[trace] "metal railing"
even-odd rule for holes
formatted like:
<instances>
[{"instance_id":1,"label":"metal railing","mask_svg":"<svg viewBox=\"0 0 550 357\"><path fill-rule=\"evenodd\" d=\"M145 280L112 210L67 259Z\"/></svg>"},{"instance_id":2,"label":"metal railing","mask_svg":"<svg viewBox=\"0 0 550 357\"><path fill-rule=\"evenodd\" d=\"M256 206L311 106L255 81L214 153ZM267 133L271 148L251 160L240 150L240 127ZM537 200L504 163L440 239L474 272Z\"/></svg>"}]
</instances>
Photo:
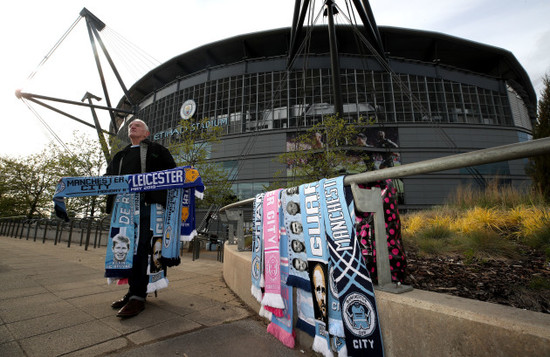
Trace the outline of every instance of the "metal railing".
<instances>
[{"instance_id":1,"label":"metal railing","mask_svg":"<svg viewBox=\"0 0 550 357\"><path fill-rule=\"evenodd\" d=\"M24 216L16 216L12 217L4 217L0 218L0 235L16 238L36 241L41 240L43 244L48 240L53 240L55 246L65 241L68 248L76 240L80 246L85 246L86 251L91 244L95 248L107 244L107 238L102 242L102 237L107 237L109 229L110 217L106 216L102 218L73 218L69 223L58 219L36 218L30 219Z\"/></svg>"},{"instance_id":2,"label":"metal railing","mask_svg":"<svg viewBox=\"0 0 550 357\"><path fill-rule=\"evenodd\" d=\"M403 165L346 176L343 181L345 185L351 186L354 197L355 206L360 212L374 212L375 228L375 241L378 257L388 257L384 219L383 214L381 194L369 192L374 190L357 189L357 184L364 184L389 179L393 179L448 170L530 157L550 153L550 138L543 138L525 142L506 145L464 153ZM384 290L392 292L403 292L411 289L396 284L392 284L389 261L388 259L377 259L378 288ZM238 226L242 226L242 214L240 208L251 205L254 201L253 197L224 206L220 210L220 215L225 214L224 221L236 221ZM245 233L237 231L237 238L239 242L239 248L241 248Z\"/></svg>"}]
</instances>

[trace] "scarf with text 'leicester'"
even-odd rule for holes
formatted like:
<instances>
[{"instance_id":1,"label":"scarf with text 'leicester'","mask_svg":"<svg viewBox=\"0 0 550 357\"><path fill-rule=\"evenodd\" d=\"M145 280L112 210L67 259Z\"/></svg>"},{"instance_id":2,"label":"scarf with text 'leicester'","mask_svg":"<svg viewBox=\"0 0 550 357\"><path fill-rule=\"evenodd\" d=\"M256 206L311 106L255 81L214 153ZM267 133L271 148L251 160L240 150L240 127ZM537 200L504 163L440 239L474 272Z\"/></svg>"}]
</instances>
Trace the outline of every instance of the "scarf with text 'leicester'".
<instances>
[{"instance_id":1,"label":"scarf with text 'leicester'","mask_svg":"<svg viewBox=\"0 0 550 357\"><path fill-rule=\"evenodd\" d=\"M327 273L329 255L327 251L327 246L324 225L322 221L322 212L324 208L320 199L320 188L325 180L316 182L302 185L299 187L300 199L300 211L302 215L302 219L303 233L307 256L307 268L311 285L315 326L315 334L312 347L313 350L327 356L332 356L332 352L330 348L330 341L328 329L327 282L328 284ZM306 317L303 324L310 319Z\"/></svg>"},{"instance_id":2,"label":"scarf with text 'leicester'","mask_svg":"<svg viewBox=\"0 0 550 357\"><path fill-rule=\"evenodd\" d=\"M178 198L167 200L166 207L173 212L179 211L178 215L171 215L168 222L176 228L177 239L169 239L168 242L163 242L162 253L164 258L171 262L176 262L179 257L179 237L181 222L182 195L173 192L185 188L195 188L200 195L204 190L204 186L197 169L185 166L172 169L147 173L129 175L88 177L64 177L59 181L53 198L56 215L68 221L64 198L76 197L133 193L160 190L167 190L170 197L170 192ZM113 211L115 225L114 228L122 228L131 229L139 233L139 219L134 219L131 224L126 218L121 222L120 215L133 216L139 213L139 204L137 198L132 205L118 200L120 205L115 204ZM127 273L121 273L122 277L126 277ZM134 247L137 247L136 241L134 237ZM109 275L119 274L108 272ZM167 225L165 220L164 226L165 230ZM127 212L128 208L133 212ZM111 233L110 237L115 238Z\"/></svg>"},{"instance_id":3,"label":"scarf with text 'leicester'","mask_svg":"<svg viewBox=\"0 0 550 357\"><path fill-rule=\"evenodd\" d=\"M323 184L321 198L324 204L325 209L323 210L325 225L333 269L333 276L340 302L342 318L344 322L345 338L348 356L384 356L382 339L372 282L361 255L359 244L355 241L353 205L350 196L350 204L347 203L343 181L343 176L339 177L325 180Z\"/></svg>"}]
</instances>

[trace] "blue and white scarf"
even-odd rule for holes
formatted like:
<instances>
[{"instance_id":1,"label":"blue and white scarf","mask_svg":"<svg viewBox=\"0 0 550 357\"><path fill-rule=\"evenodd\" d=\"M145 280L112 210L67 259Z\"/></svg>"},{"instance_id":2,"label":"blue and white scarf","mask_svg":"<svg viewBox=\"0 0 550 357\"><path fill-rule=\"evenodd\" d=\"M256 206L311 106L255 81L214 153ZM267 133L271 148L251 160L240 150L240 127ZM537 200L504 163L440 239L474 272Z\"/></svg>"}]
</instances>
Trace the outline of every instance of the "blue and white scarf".
<instances>
[{"instance_id":1,"label":"blue and white scarf","mask_svg":"<svg viewBox=\"0 0 550 357\"><path fill-rule=\"evenodd\" d=\"M307 291L311 291L311 287L309 279L309 274L307 270L307 255L302 223L302 215L300 211L300 203L299 188L295 187L289 189L283 190L281 194L281 205L284 219L284 227L288 236L288 245L289 275L287 284Z\"/></svg>"},{"instance_id":2,"label":"blue and white scarf","mask_svg":"<svg viewBox=\"0 0 550 357\"><path fill-rule=\"evenodd\" d=\"M325 356L333 356L330 347L330 340L328 330L328 297L327 293L328 283L328 263L329 255L326 242L325 229L322 219L322 212L323 208L320 198L320 189L324 181L325 180L302 185L299 187L300 199L300 211L302 215L302 223L307 256L307 265L311 286L313 300L315 323L315 335L312 348L315 351L321 353Z\"/></svg>"},{"instance_id":3,"label":"blue and white scarf","mask_svg":"<svg viewBox=\"0 0 550 357\"><path fill-rule=\"evenodd\" d=\"M136 221L139 222L139 212L135 213L136 200L140 201L136 193L126 193L117 195L112 216L105 260L105 277L117 279L129 278L133 262L133 258L138 242L138 236L139 232L135 229L136 225Z\"/></svg>"},{"instance_id":4,"label":"blue and white scarf","mask_svg":"<svg viewBox=\"0 0 550 357\"><path fill-rule=\"evenodd\" d=\"M383 356L384 354L382 339L372 282L361 255L359 244L355 239L353 202L347 203L343 182L343 175L337 178L327 179L322 183L322 190L321 199L323 203L323 213L335 283L341 306L347 352L349 356L360 356L364 355Z\"/></svg>"},{"instance_id":5,"label":"blue and white scarf","mask_svg":"<svg viewBox=\"0 0 550 357\"><path fill-rule=\"evenodd\" d=\"M253 229L252 252L251 275L251 293L259 303L261 302L262 298L263 257L263 249L262 226L262 216L263 200L264 194L262 193L255 196L253 207Z\"/></svg>"},{"instance_id":6,"label":"blue and white scarf","mask_svg":"<svg viewBox=\"0 0 550 357\"><path fill-rule=\"evenodd\" d=\"M168 267L180 265L181 260L179 255L180 243L181 221L182 202L183 200L184 189L178 188L167 191L167 195L166 208L164 213L163 242L162 257L161 259L162 263Z\"/></svg>"},{"instance_id":7,"label":"blue and white scarf","mask_svg":"<svg viewBox=\"0 0 550 357\"><path fill-rule=\"evenodd\" d=\"M151 207L150 228L152 233L151 244L151 251L149 255L147 273L149 277L149 281L147 287L147 293L151 293L157 290L168 287L168 280L165 276L165 270L162 264L162 248L164 219L164 208L159 204L152 204Z\"/></svg>"}]
</instances>

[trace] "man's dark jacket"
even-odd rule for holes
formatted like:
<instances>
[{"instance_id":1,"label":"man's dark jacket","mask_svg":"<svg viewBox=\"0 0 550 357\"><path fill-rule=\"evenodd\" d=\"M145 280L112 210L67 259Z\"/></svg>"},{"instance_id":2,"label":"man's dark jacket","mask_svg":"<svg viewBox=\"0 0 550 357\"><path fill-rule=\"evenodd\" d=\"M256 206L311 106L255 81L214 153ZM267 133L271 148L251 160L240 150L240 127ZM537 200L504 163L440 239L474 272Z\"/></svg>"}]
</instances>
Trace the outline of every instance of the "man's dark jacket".
<instances>
[{"instance_id":1,"label":"man's dark jacket","mask_svg":"<svg viewBox=\"0 0 550 357\"><path fill-rule=\"evenodd\" d=\"M145 164L145 172L152 172L175 168L176 164L171 154L168 149L158 143L152 142L145 138L140 145L146 144L147 148ZM124 157L128 154L131 149L131 145L127 145L124 149L116 153L110 164L107 166L106 175L120 175L121 162L124 161ZM146 204L159 203L164 206L166 202L166 190L162 190L160 191L149 191L144 193L144 199ZM113 194L107 198L107 213L111 213L115 197ZM130 172L133 173L141 173L139 172ZM131 174L127 172L123 174Z\"/></svg>"}]
</instances>

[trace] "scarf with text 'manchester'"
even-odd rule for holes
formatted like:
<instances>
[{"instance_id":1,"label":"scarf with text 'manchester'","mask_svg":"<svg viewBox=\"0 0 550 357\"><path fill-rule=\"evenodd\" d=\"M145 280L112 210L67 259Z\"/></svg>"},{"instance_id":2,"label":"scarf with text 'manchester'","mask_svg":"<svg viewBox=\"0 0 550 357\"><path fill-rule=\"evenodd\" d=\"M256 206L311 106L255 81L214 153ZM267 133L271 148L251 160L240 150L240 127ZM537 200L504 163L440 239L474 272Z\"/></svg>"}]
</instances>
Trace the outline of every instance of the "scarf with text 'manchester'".
<instances>
[{"instance_id":1,"label":"scarf with text 'manchester'","mask_svg":"<svg viewBox=\"0 0 550 357\"><path fill-rule=\"evenodd\" d=\"M204 191L204 186L197 170L191 167L180 167L172 169L140 174L113 176L85 177L65 177L60 180L53 198L56 215L61 218L68 220L64 198L103 195L119 195L113 208L113 212L106 257L106 276L112 278L124 278L128 276L131 268L133 254L126 254L124 258L124 264L120 264L115 267L111 266L113 257L123 258L123 252L115 256L113 241L116 235L120 233L121 229L129 236L124 241L127 246L126 250L130 252L135 250L129 247L137 247L137 243L139 228L139 219L134 218L139 215L139 200L137 193L159 190L168 190L168 197L166 207L169 213L165 215L163 223L162 258L167 266L177 265L179 261L179 252L183 190L187 188L194 188L196 195L201 196ZM119 270L119 265L125 267Z\"/></svg>"},{"instance_id":2,"label":"scarf with text 'manchester'","mask_svg":"<svg viewBox=\"0 0 550 357\"><path fill-rule=\"evenodd\" d=\"M373 287L368 271L361 255L360 247L355 238L354 224L354 206L350 196L346 196L342 175L340 177L324 180L321 191L321 200L324 206L323 212L331 263L332 276L340 304L348 356L360 356L367 355L380 356L384 355L382 339Z\"/></svg>"}]
</instances>

